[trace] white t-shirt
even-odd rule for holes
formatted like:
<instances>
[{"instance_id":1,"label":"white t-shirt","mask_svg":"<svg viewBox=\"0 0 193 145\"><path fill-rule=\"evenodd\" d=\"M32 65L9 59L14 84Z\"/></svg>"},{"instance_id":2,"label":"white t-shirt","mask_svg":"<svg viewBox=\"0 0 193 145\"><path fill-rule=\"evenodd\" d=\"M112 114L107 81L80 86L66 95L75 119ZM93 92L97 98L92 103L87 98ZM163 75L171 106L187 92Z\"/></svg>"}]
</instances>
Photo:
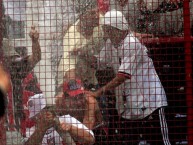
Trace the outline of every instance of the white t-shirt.
<instances>
[{"instance_id":1,"label":"white t-shirt","mask_svg":"<svg viewBox=\"0 0 193 145\"><path fill-rule=\"evenodd\" d=\"M62 142L62 140L60 136L55 130L53 127L49 129L48 129L45 134L42 141L42 145L47 145L51 144L58 145L63 145ZM33 134L35 130L35 126L34 126L30 128L26 128L26 140Z\"/></svg>"},{"instance_id":2,"label":"white t-shirt","mask_svg":"<svg viewBox=\"0 0 193 145\"><path fill-rule=\"evenodd\" d=\"M162 106L167 106L167 101L165 92L163 87L155 70L152 60L148 56L146 47L141 44L137 38L133 37L133 34L128 34L125 38L120 44L118 48L115 48L112 44L110 40L107 40L106 45L100 53L98 57L100 64L107 64L113 67L115 71L118 75L123 75L128 78L123 85L121 91L123 91L125 97L124 112L122 115L123 118L132 119L141 119L147 116L153 112L153 111Z\"/></svg>"},{"instance_id":3,"label":"white t-shirt","mask_svg":"<svg viewBox=\"0 0 193 145\"><path fill-rule=\"evenodd\" d=\"M60 116L59 119L60 123L69 123L78 128L86 130L88 132L94 137L94 134L92 130L88 129L88 127L87 127L75 118L69 115L63 115L65 116Z\"/></svg>"},{"instance_id":4,"label":"white t-shirt","mask_svg":"<svg viewBox=\"0 0 193 145\"><path fill-rule=\"evenodd\" d=\"M48 129L45 134L42 141L42 145L47 145L51 144L58 145L63 145L62 143L62 139L58 133L58 131L57 133L53 127L49 129ZM66 123L70 123L74 126L75 126L79 128L85 129L87 131L94 137L94 135L93 131L88 129L88 128L75 118L70 116L71 115L63 115L65 116L60 116L59 119L60 123L64 122ZM33 134L35 130L35 126L34 126L30 128L27 128L26 131L26 140Z\"/></svg>"}]
</instances>

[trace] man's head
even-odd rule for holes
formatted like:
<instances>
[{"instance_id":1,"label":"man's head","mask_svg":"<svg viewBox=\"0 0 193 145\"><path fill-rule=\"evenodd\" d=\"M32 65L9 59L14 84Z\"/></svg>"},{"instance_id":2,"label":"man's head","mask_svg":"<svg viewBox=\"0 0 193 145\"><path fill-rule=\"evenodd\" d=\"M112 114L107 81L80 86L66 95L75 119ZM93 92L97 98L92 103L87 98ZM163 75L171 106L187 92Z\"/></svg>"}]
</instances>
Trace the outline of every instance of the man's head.
<instances>
[{"instance_id":1,"label":"man's head","mask_svg":"<svg viewBox=\"0 0 193 145\"><path fill-rule=\"evenodd\" d=\"M129 28L128 23L124 16L120 11L112 10L113 11L108 11L104 16L102 23L105 37L109 38L112 42L115 42L120 40L118 39L122 39L124 33L128 32Z\"/></svg>"},{"instance_id":2,"label":"man's head","mask_svg":"<svg viewBox=\"0 0 193 145\"><path fill-rule=\"evenodd\" d=\"M10 57L14 56L19 55L15 50L15 48L13 46L12 42L8 39L4 38L3 41L3 48L2 46L3 50L3 53L5 57Z\"/></svg>"},{"instance_id":3,"label":"man's head","mask_svg":"<svg viewBox=\"0 0 193 145\"><path fill-rule=\"evenodd\" d=\"M98 26L99 26L99 13L98 9L91 9L93 10L89 10L85 12L85 13L80 16L80 32L84 35L92 35L93 33L93 29Z\"/></svg>"},{"instance_id":4,"label":"man's head","mask_svg":"<svg viewBox=\"0 0 193 145\"><path fill-rule=\"evenodd\" d=\"M69 82L65 83L64 82L63 88L63 92L64 92L62 97L58 98L57 97L56 105L57 109L60 114L60 115L64 115L69 114L74 117L81 120L83 119L84 113L86 106L86 101L85 97L84 90L82 87L81 81L79 80L70 80Z\"/></svg>"}]
</instances>

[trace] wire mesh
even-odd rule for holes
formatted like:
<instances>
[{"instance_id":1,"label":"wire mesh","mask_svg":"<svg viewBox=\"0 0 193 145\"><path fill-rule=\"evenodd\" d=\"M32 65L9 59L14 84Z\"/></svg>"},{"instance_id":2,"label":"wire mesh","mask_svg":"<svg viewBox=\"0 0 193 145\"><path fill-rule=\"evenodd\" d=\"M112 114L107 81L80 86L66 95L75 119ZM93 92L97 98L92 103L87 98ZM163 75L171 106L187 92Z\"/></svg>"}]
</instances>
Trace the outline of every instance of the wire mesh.
<instances>
[{"instance_id":1,"label":"wire mesh","mask_svg":"<svg viewBox=\"0 0 193 145\"><path fill-rule=\"evenodd\" d=\"M49 145L86 144L105 144L142 145L169 144L173 145L182 144L193 144L192 121L192 66L193 2L189 0L32 0L1 0L0 26L1 31L0 42L1 61L10 77L13 86L6 96L7 106L6 114L0 120L1 128L0 135L1 145L24 144L45 144ZM95 100L92 95L99 95ZM38 50L40 44L41 54Z\"/></svg>"}]
</instances>

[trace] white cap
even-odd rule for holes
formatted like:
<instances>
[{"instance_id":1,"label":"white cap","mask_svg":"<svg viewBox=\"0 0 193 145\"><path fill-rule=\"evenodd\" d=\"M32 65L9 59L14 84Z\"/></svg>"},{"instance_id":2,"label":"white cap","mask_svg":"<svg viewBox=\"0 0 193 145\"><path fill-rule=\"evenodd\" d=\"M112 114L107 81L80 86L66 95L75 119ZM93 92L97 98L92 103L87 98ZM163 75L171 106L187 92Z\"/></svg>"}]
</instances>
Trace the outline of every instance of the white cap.
<instances>
[{"instance_id":1,"label":"white cap","mask_svg":"<svg viewBox=\"0 0 193 145\"><path fill-rule=\"evenodd\" d=\"M42 94L37 94L31 97L30 98L27 104L28 105L29 113L29 118L33 117L34 116L40 112L46 105L46 101L44 95Z\"/></svg>"},{"instance_id":2,"label":"white cap","mask_svg":"<svg viewBox=\"0 0 193 145\"><path fill-rule=\"evenodd\" d=\"M122 30L129 30L129 26L127 21L125 17L122 13L122 12L114 10L110 11L108 11L104 16L102 23L102 25L108 25L116 28Z\"/></svg>"}]
</instances>

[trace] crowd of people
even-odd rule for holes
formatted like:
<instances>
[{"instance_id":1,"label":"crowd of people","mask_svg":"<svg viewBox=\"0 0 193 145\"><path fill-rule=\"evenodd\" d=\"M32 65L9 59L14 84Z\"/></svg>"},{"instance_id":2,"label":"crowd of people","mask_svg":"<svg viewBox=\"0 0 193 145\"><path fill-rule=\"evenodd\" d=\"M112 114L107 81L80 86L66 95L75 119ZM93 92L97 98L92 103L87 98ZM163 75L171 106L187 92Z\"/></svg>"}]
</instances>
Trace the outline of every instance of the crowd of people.
<instances>
[{"instance_id":1,"label":"crowd of people","mask_svg":"<svg viewBox=\"0 0 193 145\"><path fill-rule=\"evenodd\" d=\"M47 106L46 101L46 96L44 96L33 70L36 65L41 59L41 48L39 42L39 32L33 25L29 34L32 42L32 55L22 55L15 51L13 44L9 39L3 38L2 42L3 58L0 68L0 97L1 103L0 107L1 125L6 127L6 132L1 132L1 137L4 134L7 145L15 144L17 145L54 144L60 145L91 144L95 144L95 135L93 131L98 125L104 124L105 115L103 111L100 104L108 104L106 92L113 91L116 98L116 108L121 121L125 124L123 130L125 130L123 135L126 136L124 141L128 144L135 145L140 142L140 137L151 145L157 144L172 145L169 139L167 123L165 116L164 109L168 106L166 94L158 75L154 67L152 59L148 55L148 49L140 41L142 37L148 37L181 34L182 27L179 23L182 18L182 8L179 1L170 0L170 4L175 6L176 9L170 9L164 13L159 9L163 3L154 2L158 4L150 9L150 2L139 1L136 8L137 3L131 0L98 0L98 5L91 9L86 10L84 13L80 14L74 24L69 25L63 36L63 55L58 65L56 93L55 98L55 104L52 106ZM170 26L163 28L154 26L145 31L141 31L139 23L145 15L159 15L159 19L150 21L160 23L161 20L174 14L179 16L173 24L173 31ZM99 84L95 71L110 68L112 68L114 76L110 81L103 85ZM139 17L138 21L134 18Z\"/></svg>"}]
</instances>

